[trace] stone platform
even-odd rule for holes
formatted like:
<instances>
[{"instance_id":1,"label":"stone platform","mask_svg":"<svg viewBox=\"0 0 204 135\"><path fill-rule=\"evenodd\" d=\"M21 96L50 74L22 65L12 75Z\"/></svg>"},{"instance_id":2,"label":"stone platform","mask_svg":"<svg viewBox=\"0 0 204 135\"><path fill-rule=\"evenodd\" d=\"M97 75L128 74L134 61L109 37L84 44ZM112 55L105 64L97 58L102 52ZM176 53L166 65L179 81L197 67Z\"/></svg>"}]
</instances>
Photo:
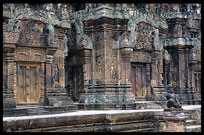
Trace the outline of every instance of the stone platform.
<instances>
[{"instance_id":1,"label":"stone platform","mask_svg":"<svg viewBox=\"0 0 204 135\"><path fill-rule=\"evenodd\" d=\"M3 111L3 115L4 117L17 116L27 116L36 115L49 114L53 114L67 112L72 112L77 110L78 108L78 106L74 104L73 105L61 106L55 107L57 106L47 106L29 105L31 106L25 105L21 106L17 106L17 108L9 108L5 109L4 107Z\"/></svg>"},{"instance_id":2,"label":"stone platform","mask_svg":"<svg viewBox=\"0 0 204 135\"><path fill-rule=\"evenodd\" d=\"M28 116L8 117L3 117L3 131L6 132L45 132L43 131L50 132L92 132L90 131L99 132L99 131L106 132L166 132L178 132L201 131L201 120L200 115L201 105L192 105L190 106L183 106L183 111L178 113L164 112L164 109L155 109L133 110L93 110L79 111L64 113L55 114L39 115Z\"/></svg>"}]
</instances>

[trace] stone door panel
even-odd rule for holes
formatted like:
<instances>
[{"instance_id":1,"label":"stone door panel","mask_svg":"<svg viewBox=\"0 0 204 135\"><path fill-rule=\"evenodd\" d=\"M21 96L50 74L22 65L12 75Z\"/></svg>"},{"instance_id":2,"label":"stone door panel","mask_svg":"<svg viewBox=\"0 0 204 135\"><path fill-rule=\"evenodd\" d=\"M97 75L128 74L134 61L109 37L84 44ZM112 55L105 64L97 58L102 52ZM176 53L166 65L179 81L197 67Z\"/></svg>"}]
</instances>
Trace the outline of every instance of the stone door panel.
<instances>
[{"instance_id":1,"label":"stone door panel","mask_svg":"<svg viewBox=\"0 0 204 135\"><path fill-rule=\"evenodd\" d=\"M133 95L134 93L135 97L145 97L146 95L146 69L144 64L135 64L137 65L132 65L131 74L132 75L131 80L133 91Z\"/></svg>"},{"instance_id":2,"label":"stone door panel","mask_svg":"<svg viewBox=\"0 0 204 135\"><path fill-rule=\"evenodd\" d=\"M40 91L39 68L39 64L19 64L17 72L17 104L38 104L38 103L40 96Z\"/></svg>"},{"instance_id":3,"label":"stone door panel","mask_svg":"<svg viewBox=\"0 0 204 135\"><path fill-rule=\"evenodd\" d=\"M73 76L74 88L73 97L74 95L73 99L74 98L73 100L77 100L78 101L82 90L83 88L83 68L81 67L74 67L73 70Z\"/></svg>"}]
</instances>

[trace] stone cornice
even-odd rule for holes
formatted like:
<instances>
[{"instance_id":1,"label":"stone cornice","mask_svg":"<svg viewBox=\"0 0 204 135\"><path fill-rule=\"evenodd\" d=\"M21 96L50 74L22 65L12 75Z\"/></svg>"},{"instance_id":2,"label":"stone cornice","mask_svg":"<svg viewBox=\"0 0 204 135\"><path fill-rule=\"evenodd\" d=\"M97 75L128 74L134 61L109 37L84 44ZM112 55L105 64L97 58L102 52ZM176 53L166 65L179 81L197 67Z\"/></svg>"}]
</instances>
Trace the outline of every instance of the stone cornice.
<instances>
[{"instance_id":1,"label":"stone cornice","mask_svg":"<svg viewBox=\"0 0 204 135\"><path fill-rule=\"evenodd\" d=\"M198 14L194 12L171 12L167 14L165 14L165 18L168 19L172 19L176 18L187 19L191 18L192 19L197 19L201 20L201 14Z\"/></svg>"},{"instance_id":2,"label":"stone cornice","mask_svg":"<svg viewBox=\"0 0 204 135\"><path fill-rule=\"evenodd\" d=\"M201 45L201 43L199 39L197 38L166 38L165 43L165 47L170 46L183 45L188 46L192 45L193 46L197 46Z\"/></svg>"},{"instance_id":3,"label":"stone cornice","mask_svg":"<svg viewBox=\"0 0 204 135\"><path fill-rule=\"evenodd\" d=\"M158 28L161 27L159 28L167 29L168 27L165 19L161 18L157 15L153 13L141 11L136 9L128 8L121 8L123 9L118 8L114 8L106 6L100 6L100 7L92 9L91 9L87 12L86 10L82 10L72 13L71 19L70 19L73 24L77 18L83 21L93 20L97 20L103 17L109 18L112 19L125 19L129 20L131 17L134 18L135 23L138 23L142 21L149 23Z\"/></svg>"},{"instance_id":4,"label":"stone cornice","mask_svg":"<svg viewBox=\"0 0 204 135\"><path fill-rule=\"evenodd\" d=\"M4 4L3 9L3 18L8 18L15 21L23 19L32 20L38 21L44 23L50 23L50 24L58 26L66 29L70 28L69 20L68 17L65 19L61 20L62 18L57 17L54 12L42 10L36 10L32 8L31 8L25 4L23 6L19 4Z\"/></svg>"}]
</instances>

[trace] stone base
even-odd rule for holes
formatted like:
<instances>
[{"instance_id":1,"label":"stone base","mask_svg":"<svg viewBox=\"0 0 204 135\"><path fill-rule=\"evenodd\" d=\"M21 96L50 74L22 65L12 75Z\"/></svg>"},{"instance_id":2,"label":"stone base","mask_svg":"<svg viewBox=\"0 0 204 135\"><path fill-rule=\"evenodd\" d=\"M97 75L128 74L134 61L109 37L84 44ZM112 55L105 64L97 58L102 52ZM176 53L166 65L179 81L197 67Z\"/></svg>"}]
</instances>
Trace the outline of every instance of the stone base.
<instances>
[{"instance_id":1,"label":"stone base","mask_svg":"<svg viewBox=\"0 0 204 135\"><path fill-rule=\"evenodd\" d=\"M164 95L166 92L167 91L165 87L163 86L156 86L158 87L153 87L154 94L151 95L150 99L154 101L166 101L166 97Z\"/></svg>"},{"instance_id":2,"label":"stone base","mask_svg":"<svg viewBox=\"0 0 204 135\"><path fill-rule=\"evenodd\" d=\"M17 106L17 108L8 108L3 110L3 116L5 117L22 116L40 115L50 114L54 114L68 112L72 112L78 110L78 106L73 104L74 105L61 106L57 107L53 106L41 106L25 105Z\"/></svg>"},{"instance_id":3,"label":"stone base","mask_svg":"<svg viewBox=\"0 0 204 135\"><path fill-rule=\"evenodd\" d=\"M52 96L54 97L50 97L46 98L48 99L48 105L51 106L64 106L73 104L73 102L70 97L62 96Z\"/></svg>"},{"instance_id":4,"label":"stone base","mask_svg":"<svg viewBox=\"0 0 204 135\"><path fill-rule=\"evenodd\" d=\"M176 113L172 112L163 112L163 109L159 109L133 110L117 110L103 111L105 110L99 111L79 111L73 112L63 113L52 115L39 115L33 116L11 117L3 117L3 131L6 132L143 132L151 131L156 132L182 132L195 131L191 130L193 125L197 127L197 129L201 127L200 114L201 116L200 110L201 106L183 106L184 111ZM58 107L53 107L52 106L53 110ZM193 115L200 115L197 117L191 115ZM194 121L193 123L189 123L189 121ZM194 113L198 110L198 114Z\"/></svg>"},{"instance_id":5,"label":"stone base","mask_svg":"<svg viewBox=\"0 0 204 135\"><path fill-rule=\"evenodd\" d=\"M128 108L131 106L132 109L135 109L134 105L135 99L135 97L131 91L131 86L127 85L122 85L118 86L117 84L101 84L97 86L95 86L93 87L88 89L87 93L82 93L80 97L79 103L84 104L83 106L86 106L83 108L90 108L92 105L93 109L100 109L98 108L105 109L115 109L119 108L121 109ZM89 107L86 107L87 106ZM128 107L125 107L126 106Z\"/></svg>"},{"instance_id":6,"label":"stone base","mask_svg":"<svg viewBox=\"0 0 204 135\"><path fill-rule=\"evenodd\" d=\"M162 109L166 107L166 101L136 101L135 104L135 109Z\"/></svg>"},{"instance_id":7,"label":"stone base","mask_svg":"<svg viewBox=\"0 0 204 135\"><path fill-rule=\"evenodd\" d=\"M164 111L183 111L183 109L181 108L165 108Z\"/></svg>"},{"instance_id":8,"label":"stone base","mask_svg":"<svg viewBox=\"0 0 204 135\"><path fill-rule=\"evenodd\" d=\"M3 98L3 108L16 108L16 102L14 98Z\"/></svg>"},{"instance_id":9,"label":"stone base","mask_svg":"<svg viewBox=\"0 0 204 135\"><path fill-rule=\"evenodd\" d=\"M197 93L193 88L177 89L175 87L174 92L176 95L180 103L184 105L184 104L187 105L200 105L201 103L201 95L198 91Z\"/></svg>"},{"instance_id":10,"label":"stone base","mask_svg":"<svg viewBox=\"0 0 204 135\"><path fill-rule=\"evenodd\" d=\"M127 104L123 103L125 104L108 103L91 103L87 104L79 103L78 105L78 109L81 110L113 110L111 109L118 110L130 110L135 109L135 104L129 104L125 103Z\"/></svg>"}]
</instances>

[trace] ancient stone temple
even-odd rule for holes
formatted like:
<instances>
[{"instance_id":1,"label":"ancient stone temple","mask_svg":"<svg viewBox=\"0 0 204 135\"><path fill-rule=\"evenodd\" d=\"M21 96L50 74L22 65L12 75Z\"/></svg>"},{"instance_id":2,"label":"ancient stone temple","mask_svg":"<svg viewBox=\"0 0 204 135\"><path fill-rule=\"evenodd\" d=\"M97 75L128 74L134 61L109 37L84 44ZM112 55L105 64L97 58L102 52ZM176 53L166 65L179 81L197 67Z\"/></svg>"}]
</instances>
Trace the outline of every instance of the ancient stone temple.
<instances>
[{"instance_id":1,"label":"ancient stone temple","mask_svg":"<svg viewBox=\"0 0 204 135\"><path fill-rule=\"evenodd\" d=\"M79 4L59 3L49 4L21 4L5 3L3 6L3 99L4 131L124 131L172 131L183 132L192 131L192 127L189 127L189 123L198 124L194 130L200 129L201 81L201 4L194 3L188 4L139 4L113 3L101 4L97 3ZM178 107L180 110L172 110L170 106ZM169 110L165 111L166 103ZM31 118L30 115L37 115ZM154 111L150 109L159 109ZM169 100L167 103L166 96Z\"/></svg>"},{"instance_id":2,"label":"ancient stone temple","mask_svg":"<svg viewBox=\"0 0 204 135\"><path fill-rule=\"evenodd\" d=\"M22 105L59 106L71 105L75 102L82 109L134 109L136 101L165 101L164 93L167 92L167 88L172 87L182 104L200 104L201 96L201 23L200 4L3 4L3 100L4 108L15 108Z\"/></svg>"}]
</instances>

